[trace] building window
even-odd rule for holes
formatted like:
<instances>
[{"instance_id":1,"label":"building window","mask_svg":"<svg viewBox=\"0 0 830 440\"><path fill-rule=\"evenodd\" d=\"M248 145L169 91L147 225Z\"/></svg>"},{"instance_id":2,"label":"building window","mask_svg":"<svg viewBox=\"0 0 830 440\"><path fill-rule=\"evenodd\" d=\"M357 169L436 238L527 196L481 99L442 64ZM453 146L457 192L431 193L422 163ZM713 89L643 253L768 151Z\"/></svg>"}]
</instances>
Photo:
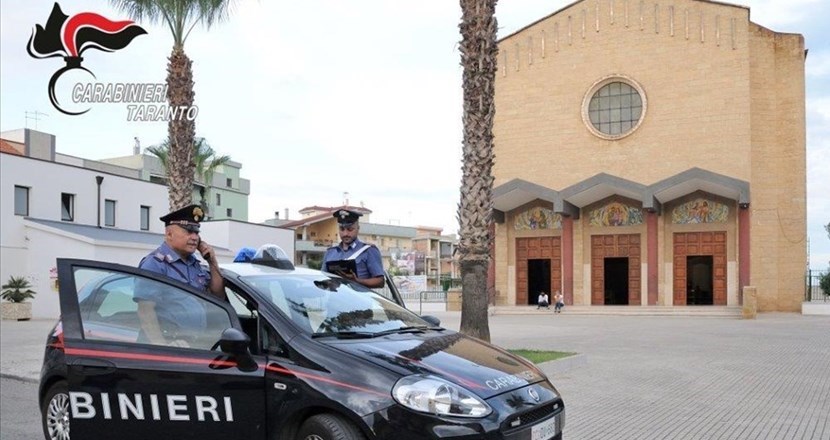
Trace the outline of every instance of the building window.
<instances>
[{"instance_id":1,"label":"building window","mask_svg":"<svg viewBox=\"0 0 830 440\"><path fill-rule=\"evenodd\" d=\"M150 220L150 207L142 205L140 208L140 230L149 230Z\"/></svg>"},{"instance_id":2,"label":"building window","mask_svg":"<svg viewBox=\"0 0 830 440\"><path fill-rule=\"evenodd\" d=\"M29 214L29 188L21 186L14 186L14 211L15 215L28 216Z\"/></svg>"},{"instance_id":3,"label":"building window","mask_svg":"<svg viewBox=\"0 0 830 440\"><path fill-rule=\"evenodd\" d=\"M221 206L221 194L216 194L216 204L217 206Z\"/></svg>"},{"instance_id":4,"label":"building window","mask_svg":"<svg viewBox=\"0 0 830 440\"><path fill-rule=\"evenodd\" d=\"M105 199L105 220L104 222L105 226L113 227L115 226L116 208L116 200Z\"/></svg>"},{"instance_id":5,"label":"building window","mask_svg":"<svg viewBox=\"0 0 830 440\"><path fill-rule=\"evenodd\" d=\"M64 221L74 221L74 195L67 193L61 193L61 219Z\"/></svg>"},{"instance_id":6,"label":"building window","mask_svg":"<svg viewBox=\"0 0 830 440\"><path fill-rule=\"evenodd\" d=\"M227 178L226 181L226 186L230 188L231 186L232 188L232 182L233 184L232 178Z\"/></svg>"},{"instance_id":7,"label":"building window","mask_svg":"<svg viewBox=\"0 0 830 440\"><path fill-rule=\"evenodd\" d=\"M227 217L230 218L234 215L233 214L232 208L227 208L226 213Z\"/></svg>"},{"instance_id":8,"label":"building window","mask_svg":"<svg viewBox=\"0 0 830 440\"><path fill-rule=\"evenodd\" d=\"M613 140L622 138L632 133L642 122L646 109L645 93L637 83L629 78L618 76L612 76L600 80L590 88L583 101L583 119L586 125L592 133L604 139Z\"/></svg>"}]
</instances>

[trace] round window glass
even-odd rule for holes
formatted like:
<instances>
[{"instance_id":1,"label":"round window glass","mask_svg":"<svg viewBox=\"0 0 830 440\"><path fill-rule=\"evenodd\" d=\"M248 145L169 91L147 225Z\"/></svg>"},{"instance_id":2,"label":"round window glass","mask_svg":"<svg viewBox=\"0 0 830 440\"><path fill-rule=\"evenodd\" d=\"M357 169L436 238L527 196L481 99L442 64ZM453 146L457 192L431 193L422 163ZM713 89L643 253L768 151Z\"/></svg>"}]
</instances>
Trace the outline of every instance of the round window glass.
<instances>
[{"instance_id":1,"label":"round window glass","mask_svg":"<svg viewBox=\"0 0 830 440\"><path fill-rule=\"evenodd\" d=\"M604 80L596 84L584 110L588 125L596 135L608 139L615 139L623 137L629 134L638 127L644 114L645 105L642 92L640 88L618 78Z\"/></svg>"}]
</instances>

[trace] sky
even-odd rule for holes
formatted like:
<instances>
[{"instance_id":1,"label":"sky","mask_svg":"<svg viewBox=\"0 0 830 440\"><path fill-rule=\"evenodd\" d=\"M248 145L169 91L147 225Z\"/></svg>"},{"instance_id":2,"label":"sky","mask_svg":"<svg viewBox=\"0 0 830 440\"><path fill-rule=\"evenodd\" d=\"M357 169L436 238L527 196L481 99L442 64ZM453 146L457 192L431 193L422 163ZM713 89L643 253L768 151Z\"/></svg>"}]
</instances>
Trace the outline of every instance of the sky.
<instances>
[{"instance_id":1,"label":"sky","mask_svg":"<svg viewBox=\"0 0 830 440\"><path fill-rule=\"evenodd\" d=\"M189 36L184 49L193 62L197 107L196 132L219 152L242 164L242 177L250 180L249 221L260 222L288 209L292 219L299 218L298 210L311 205L336 206L348 201L372 209L372 223L437 226L456 234L461 167L462 114L460 57L458 52L460 9L458 0L397 1L393 0L235 0L228 20L207 30L197 26ZM35 24L45 24L54 2L43 0L0 0L0 127L2 131L28 127L56 135L59 153L92 159L131 155L136 136L143 147L158 144L167 136L167 122L128 121L125 104L96 104L82 116L61 115L49 102L47 80L64 63L58 58L34 59L24 50ZM830 261L830 240L822 226L830 221L830 31L830 3L826 0L743 0L740 4L751 8L750 20L775 31L803 34L809 51L806 66L808 225L812 268L825 269ZM97 78L75 70L61 78L57 85L81 82L164 83L172 39L168 28L141 21L148 34L136 38L124 49L111 53L94 50L84 52L84 64ZM501 38L573 2L561 0L501 0L495 9ZM59 3L66 15L93 11L113 20L128 18L105 1L65 0ZM58 98L72 107L67 94Z\"/></svg>"}]
</instances>

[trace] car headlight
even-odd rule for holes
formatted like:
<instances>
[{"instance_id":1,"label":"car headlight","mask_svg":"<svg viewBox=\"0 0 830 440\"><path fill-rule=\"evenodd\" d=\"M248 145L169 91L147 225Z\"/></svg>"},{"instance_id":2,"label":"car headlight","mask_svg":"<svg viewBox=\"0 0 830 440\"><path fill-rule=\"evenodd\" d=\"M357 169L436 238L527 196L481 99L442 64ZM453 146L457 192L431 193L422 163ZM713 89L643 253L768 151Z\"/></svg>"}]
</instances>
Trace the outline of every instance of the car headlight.
<instances>
[{"instance_id":1,"label":"car headlight","mask_svg":"<svg viewBox=\"0 0 830 440\"><path fill-rule=\"evenodd\" d=\"M414 375L401 378L393 387L392 394L395 400L400 404L416 411L446 416L469 417L484 417L491 413L492 409L482 400L469 391L457 385L435 377L429 376Z\"/></svg>"}]
</instances>

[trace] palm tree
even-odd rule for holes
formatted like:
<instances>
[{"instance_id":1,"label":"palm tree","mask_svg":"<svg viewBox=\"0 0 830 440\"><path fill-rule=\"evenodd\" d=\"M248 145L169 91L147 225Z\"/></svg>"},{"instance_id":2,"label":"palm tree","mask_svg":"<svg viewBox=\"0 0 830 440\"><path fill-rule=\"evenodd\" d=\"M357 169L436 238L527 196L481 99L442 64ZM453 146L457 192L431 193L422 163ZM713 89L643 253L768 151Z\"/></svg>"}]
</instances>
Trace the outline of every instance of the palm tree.
<instances>
[{"instance_id":1,"label":"palm tree","mask_svg":"<svg viewBox=\"0 0 830 440\"><path fill-rule=\"evenodd\" d=\"M498 50L496 41L497 23L495 16L496 0L460 0L462 18L459 26L462 39L459 46L463 71L463 151L462 178L458 211L460 241L458 249L462 281L462 309L460 329L465 334L489 341L490 335L487 314L487 274L492 238L489 230L492 208L491 196L493 183L492 168L494 157L493 149L494 89Z\"/></svg>"},{"instance_id":2,"label":"palm tree","mask_svg":"<svg viewBox=\"0 0 830 440\"><path fill-rule=\"evenodd\" d=\"M9 281L5 284L1 286L2 290L0 296L3 299L13 303L21 303L28 299L34 298L36 292L31 289L32 285L27 279L21 276L21 277L10 276Z\"/></svg>"},{"instance_id":3,"label":"palm tree","mask_svg":"<svg viewBox=\"0 0 830 440\"><path fill-rule=\"evenodd\" d=\"M166 80L168 104L175 108L191 108L194 102L192 63L184 51L184 43L195 25L200 23L209 29L212 24L226 18L230 0L110 0L113 5L125 12L135 20L165 24L171 31L174 42L171 54L168 60L167 76ZM193 146L195 135L195 121L182 117L168 121L168 137L171 143L168 171L170 211L178 209L191 203L191 194L195 165L193 161Z\"/></svg>"},{"instance_id":4,"label":"palm tree","mask_svg":"<svg viewBox=\"0 0 830 440\"><path fill-rule=\"evenodd\" d=\"M199 203L204 211L210 216L210 212L208 208L208 202L210 194L209 190L212 184L214 174L219 167L228 163L232 159L227 155L217 155L216 151L210 146L204 138L197 138L193 144L192 159L194 166L194 179L201 184L199 188L200 198ZM158 145L149 147L145 150L159 158L169 177L171 172L170 163L170 141L166 140ZM192 189L188 203L191 203L192 197Z\"/></svg>"}]
</instances>

